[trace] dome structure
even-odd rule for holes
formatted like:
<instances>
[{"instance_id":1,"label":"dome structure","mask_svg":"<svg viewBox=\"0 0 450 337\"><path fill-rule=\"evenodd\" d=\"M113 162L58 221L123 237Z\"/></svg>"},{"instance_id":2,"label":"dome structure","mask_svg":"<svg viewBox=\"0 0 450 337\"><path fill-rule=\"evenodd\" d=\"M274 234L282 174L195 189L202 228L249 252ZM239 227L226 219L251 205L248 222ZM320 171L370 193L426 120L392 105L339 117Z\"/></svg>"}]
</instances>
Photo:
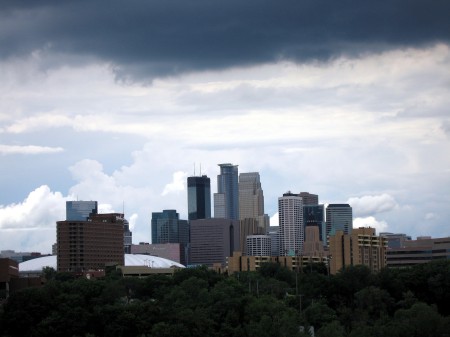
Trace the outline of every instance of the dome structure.
<instances>
[{"instance_id":1,"label":"dome structure","mask_svg":"<svg viewBox=\"0 0 450 337\"><path fill-rule=\"evenodd\" d=\"M125 254L125 266L146 266L152 268L169 268L173 267L182 268L186 268L181 264L171 260L159 257L149 255L139 254ZM38 258L19 263L19 272L40 272L45 267L50 267L56 270L57 268L57 259L56 255L51 255Z\"/></svg>"}]
</instances>

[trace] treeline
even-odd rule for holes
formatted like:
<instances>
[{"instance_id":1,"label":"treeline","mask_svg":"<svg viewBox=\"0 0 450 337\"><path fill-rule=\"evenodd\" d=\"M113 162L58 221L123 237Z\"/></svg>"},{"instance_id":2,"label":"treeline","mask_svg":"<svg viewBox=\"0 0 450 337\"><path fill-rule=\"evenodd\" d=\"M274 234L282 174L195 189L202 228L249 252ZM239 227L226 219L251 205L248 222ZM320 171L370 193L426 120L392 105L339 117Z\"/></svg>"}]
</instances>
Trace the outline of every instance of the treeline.
<instances>
[{"instance_id":1,"label":"treeline","mask_svg":"<svg viewBox=\"0 0 450 337\"><path fill-rule=\"evenodd\" d=\"M205 268L184 269L177 272L172 277L157 275L144 278L122 278L113 272L104 280L73 279L67 275L45 270L48 281L42 288L30 288L13 294L0 311L0 336L110 336L155 336L240 336L257 337L290 336L309 336L306 332L313 325L317 337L358 337L384 336L401 337L450 336L450 261L443 260L406 269L386 269L375 275L363 266L348 267L336 275L328 276L324 265L319 265L294 272L275 264L266 264L257 272L244 272L230 276L218 274Z\"/></svg>"}]
</instances>

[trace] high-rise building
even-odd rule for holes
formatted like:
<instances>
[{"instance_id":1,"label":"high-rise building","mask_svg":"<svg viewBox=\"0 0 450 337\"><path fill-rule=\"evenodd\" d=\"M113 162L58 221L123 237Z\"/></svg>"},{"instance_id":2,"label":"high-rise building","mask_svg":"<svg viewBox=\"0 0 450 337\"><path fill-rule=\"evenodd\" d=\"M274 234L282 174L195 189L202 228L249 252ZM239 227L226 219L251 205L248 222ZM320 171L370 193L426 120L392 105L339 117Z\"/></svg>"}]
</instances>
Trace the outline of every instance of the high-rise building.
<instances>
[{"instance_id":1,"label":"high-rise building","mask_svg":"<svg viewBox=\"0 0 450 337\"><path fill-rule=\"evenodd\" d=\"M220 173L217 177L217 193L214 194L214 218L223 218L235 220L239 220L239 201L238 178L238 166L227 163L225 164L219 164L220 168Z\"/></svg>"},{"instance_id":2,"label":"high-rise building","mask_svg":"<svg viewBox=\"0 0 450 337\"><path fill-rule=\"evenodd\" d=\"M324 204L318 204L316 205L303 205L303 210L304 226L305 230L308 225L317 225L319 230L319 237L323 245L326 245L326 230L324 218Z\"/></svg>"},{"instance_id":3,"label":"high-rise building","mask_svg":"<svg viewBox=\"0 0 450 337\"><path fill-rule=\"evenodd\" d=\"M305 228L305 237L303 247L303 255L306 256L317 257L315 256L321 257L326 255L324 250L323 243L320 238L319 225L310 223Z\"/></svg>"},{"instance_id":4,"label":"high-rise building","mask_svg":"<svg viewBox=\"0 0 450 337\"><path fill-rule=\"evenodd\" d=\"M258 172L251 172L249 173L241 173L239 176L239 181L238 185L239 189L239 210L241 233L241 247L244 254L247 252L246 243L246 236L251 235L266 234L269 224L269 216L264 213L264 198L263 191L261 187L260 176Z\"/></svg>"},{"instance_id":5,"label":"high-rise building","mask_svg":"<svg viewBox=\"0 0 450 337\"><path fill-rule=\"evenodd\" d=\"M386 259L387 239L380 236L376 236L374 228L354 228L351 234L346 234L341 230L335 231L337 232L329 237L329 252L331 257L330 262L330 270L331 274L336 274L339 270L348 266L359 265L365 265L369 267L372 272L377 272L386 266Z\"/></svg>"},{"instance_id":6,"label":"high-rise building","mask_svg":"<svg viewBox=\"0 0 450 337\"><path fill-rule=\"evenodd\" d=\"M200 176L193 176L187 178L188 191L188 220L204 219L211 218L211 201L210 182L210 178L205 175Z\"/></svg>"},{"instance_id":7,"label":"high-rise building","mask_svg":"<svg viewBox=\"0 0 450 337\"><path fill-rule=\"evenodd\" d=\"M66 201L66 220L71 221L86 221L91 216L89 215L98 214L98 205L97 201Z\"/></svg>"},{"instance_id":8,"label":"high-rise building","mask_svg":"<svg viewBox=\"0 0 450 337\"><path fill-rule=\"evenodd\" d=\"M83 271L104 269L106 265L113 264L124 265L124 224L125 220L123 214L117 213L112 213L108 214L91 214L88 219L83 221L77 220L57 221L57 267L58 271L67 272L83 272Z\"/></svg>"},{"instance_id":9,"label":"high-rise building","mask_svg":"<svg viewBox=\"0 0 450 337\"><path fill-rule=\"evenodd\" d=\"M211 267L214 264L226 265L227 257L231 257L234 251L240 251L239 238L239 221L230 219L213 218L207 219L194 220L190 222L191 240L190 244L191 248L190 260L190 264L197 265L206 265Z\"/></svg>"},{"instance_id":10,"label":"high-rise building","mask_svg":"<svg viewBox=\"0 0 450 337\"><path fill-rule=\"evenodd\" d=\"M306 205L318 205L318 195L309 193L310 192L301 192L300 191L299 196L302 197L304 207Z\"/></svg>"},{"instance_id":11,"label":"high-rise building","mask_svg":"<svg viewBox=\"0 0 450 337\"><path fill-rule=\"evenodd\" d=\"M257 218L264 215L264 198L263 191L261 187L260 176L258 172L252 172L248 173L240 173L239 176L238 190L239 190L239 219L252 218Z\"/></svg>"},{"instance_id":12,"label":"high-rise building","mask_svg":"<svg viewBox=\"0 0 450 337\"><path fill-rule=\"evenodd\" d=\"M271 256L279 256L280 252L280 250L279 245L280 247L279 241L280 243L279 236L279 226L270 226L267 232L267 234L271 239Z\"/></svg>"},{"instance_id":13,"label":"high-rise building","mask_svg":"<svg viewBox=\"0 0 450 337\"><path fill-rule=\"evenodd\" d=\"M302 248L304 240L303 215L303 206L302 199L298 194L294 194L290 192L286 192L283 196L278 198L279 226L280 251L279 256L296 256L302 254Z\"/></svg>"},{"instance_id":14,"label":"high-rise building","mask_svg":"<svg viewBox=\"0 0 450 337\"><path fill-rule=\"evenodd\" d=\"M351 234L353 226L353 220L352 209L349 204L329 204L326 209L326 235L327 237L335 233L340 230L344 232L344 234Z\"/></svg>"},{"instance_id":15,"label":"high-rise building","mask_svg":"<svg viewBox=\"0 0 450 337\"><path fill-rule=\"evenodd\" d=\"M153 212L151 221L152 239L152 244L180 243L182 245L181 250L184 251L181 258L181 264L187 264L189 253L190 230L188 220L179 220L179 214L174 210L163 210L163 212Z\"/></svg>"},{"instance_id":16,"label":"high-rise building","mask_svg":"<svg viewBox=\"0 0 450 337\"><path fill-rule=\"evenodd\" d=\"M246 237L246 255L249 256L271 256L271 240L270 236L266 235L250 235Z\"/></svg>"}]
</instances>

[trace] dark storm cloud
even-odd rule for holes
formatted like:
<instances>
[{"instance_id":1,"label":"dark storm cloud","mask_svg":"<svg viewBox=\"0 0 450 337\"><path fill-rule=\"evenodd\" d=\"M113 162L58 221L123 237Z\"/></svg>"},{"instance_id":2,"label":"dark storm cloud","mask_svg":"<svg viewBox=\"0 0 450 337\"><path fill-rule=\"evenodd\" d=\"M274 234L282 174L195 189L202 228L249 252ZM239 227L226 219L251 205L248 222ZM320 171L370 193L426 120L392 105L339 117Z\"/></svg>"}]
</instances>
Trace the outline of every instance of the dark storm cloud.
<instances>
[{"instance_id":1,"label":"dark storm cloud","mask_svg":"<svg viewBox=\"0 0 450 337\"><path fill-rule=\"evenodd\" d=\"M203 69L215 69L287 59L296 61L323 60L344 54L356 55L362 52L373 52L388 48L413 46L450 41L450 0L372 0L368 1L358 0L327 1L323 0L224 0L187 0L71 1L2 1L0 8L0 56L4 58L27 55L34 50L43 50L53 54L95 57L110 62L125 75L137 76L160 75Z\"/></svg>"}]
</instances>

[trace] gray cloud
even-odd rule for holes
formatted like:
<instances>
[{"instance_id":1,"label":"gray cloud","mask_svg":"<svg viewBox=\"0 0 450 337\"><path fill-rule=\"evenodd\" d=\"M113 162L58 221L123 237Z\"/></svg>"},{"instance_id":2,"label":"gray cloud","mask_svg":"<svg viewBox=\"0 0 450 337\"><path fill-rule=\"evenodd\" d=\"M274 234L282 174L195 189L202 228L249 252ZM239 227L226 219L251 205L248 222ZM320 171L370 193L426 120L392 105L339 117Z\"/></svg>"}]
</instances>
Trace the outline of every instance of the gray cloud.
<instances>
[{"instance_id":1,"label":"gray cloud","mask_svg":"<svg viewBox=\"0 0 450 337\"><path fill-rule=\"evenodd\" d=\"M207 69L219 69L235 66L264 63L284 59L299 61L325 60L344 54L356 55L362 52L374 52L400 46L413 46L450 41L449 2L444 0L427 1L423 0L343 1L292 0L276 1L271 0L221 1L199 0L195 1L173 0L91 1L86 0L73 2L47 1L3 1L0 7L0 57L4 58L27 55L36 50L67 57L67 62L73 62L73 55L98 58L112 64L119 76L141 78Z\"/></svg>"}]
</instances>

